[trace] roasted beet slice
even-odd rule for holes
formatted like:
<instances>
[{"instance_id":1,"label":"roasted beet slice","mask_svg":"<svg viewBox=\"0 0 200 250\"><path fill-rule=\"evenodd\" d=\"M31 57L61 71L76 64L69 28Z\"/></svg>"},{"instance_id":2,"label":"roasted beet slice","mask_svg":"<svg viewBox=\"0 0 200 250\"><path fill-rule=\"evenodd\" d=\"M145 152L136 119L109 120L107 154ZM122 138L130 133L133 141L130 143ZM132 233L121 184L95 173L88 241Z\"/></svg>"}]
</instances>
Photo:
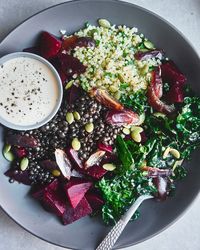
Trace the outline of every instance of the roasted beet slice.
<instances>
[{"instance_id":1,"label":"roasted beet slice","mask_svg":"<svg viewBox=\"0 0 200 250\"><path fill-rule=\"evenodd\" d=\"M69 79L75 74L79 75L85 72L86 70L86 66L85 66L76 58L71 55L61 53L58 57L60 68L61 71L66 75L67 79Z\"/></svg>"},{"instance_id":2,"label":"roasted beet slice","mask_svg":"<svg viewBox=\"0 0 200 250\"><path fill-rule=\"evenodd\" d=\"M74 35L75 36L71 36L63 39L62 44L62 50L69 51L69 50L74 48L77 41L78 37Z\"/></svg>"},{"instance_id":3,"label":"roasted beet slice","mask_svg":"<svg viewBox=\"0 0 200 250\"><path fill-rule=\"evenodd\" d=\"M161 72L162 80L165 82L169 83L171 85L175 85L173 84L179 85L183 85L186 81L187 80L185 76L178 68L172 60L171 60L164 63L161 66Z\"/></svg>"},{"instance_id":4,"label":"roasted beet slice","mask_svg":"<svg viewBox=\"0 0 200 250\"><path fill-rule=\"evenodd\" d=\"M94 88L90 90L90 96L93 97L99 102L105 106L110 109L119 110L123 110L124 108L124 107L121 103L116 100L111 96L108 93L105 89L99 88Z\"/></svg>"},{"instance_id":5,"label":"roasted beet slice","mask_svg":"<svg viewBox=\"0 0 200 250\"><path fill-rule=\"evenodd\" d=\"M71 161L76 165L77 168L78 166L78 170L83 169L83 164L82 162L78 156L78 152L71 148L69 148L68 150L67 148L67 152L69 156Z\"/></svg>"},{"instance_id":6,"label":"roasted beet slice","mask_svg":"<svg viewBox=\"0 0 200 250\"><path fill-rule=\"evenodd\" d=\"M22 183L26 185L31 185L31 182L29 178L29 174L28 170L22 171L14 169L10 169L4 173L7 176L14 180L20 182L18 183Z\"/></svg>"},{"instance_id":7,"label":"roasted beet slice","mask_svg":"<svg viewBox=\"0 0 200 250\"><path fill-rule=\"evenodd\" d=\"M96 45L95 40L93 38L89 37L78 37L77 42L76 40L75 46L80 47L89 47L94 48Z\"/></svg>"},{"instance_id":8,"label":"roasted beet slice","mask_svg":"<svg viewBox=\"0 0 200 250\"><path fill-rule=\"evenodd\" d=\"M49 207L52 212L59 216L62 216L64 213L66 209L66 205L67 201L66 197L61 189L54 190L50 189L46 190L45 188L45 190L42 202L44 203L45 207Z\"/></svg>"},{"instance_id":9,"label":"roasted beet slice","mask_svg":"<svg viewBox=\"0 0 200 250\"><path fill-rule=\"evenodd\" d=\"M50 190L51 191L53 190L54 191L58 190L59 186L59 182L58 179L54 179L50 184L38 186L39 185L35 186L34 187L32 191L32 195L35 199L40 200L42 200L44 196L45 191L49 192L48 191Z\"/></svg>"},{"instance_id":10,"label":"roasted beet slice","mask_svg":"<svg viewBox=\"0 0 200 250\"><path fill-rule=\"evenodd\" d=\"M61 48L62 42L57 38L53 35L48 32L44 31L45 32L42 32L39 43L40 49L40 53L44 58L49 59L56 56L60 50Z\"/></svg>"},{"instance_id":11,"label":"roasted beet slice","mask_svg":"<svg viewBox=\"0 0 200 250\"><path fill-rule=\"evenodd\" d=\"M159 50L155 49L155 50L146 51L146 52L139 51L134 54L136 55L134 55L137 60L147 60L153 58L157 58L161 60L162 60L164 55L164 51L163 50Z\"/></svg>"},{"instance_id":12,"label":"roasted beet slice","mask_svg":"<svg viewBox=\"0 0 200 250\"><path fill-rule=\"evenodd\" d=\"M92 213L92 209L87 200L84 196L82 199L76 207L77 208L74 208L69 205L66 208L65 212L62 217L63 224L66 225L71 223L77 220L78 220L83 217Z\"/></svg>"},{"instance_id":13,"label":"roasted beet slice","mask_svg":"<svg viewBox=\"0 0 200 250\"><path fill-rule=\"evenodd\" d=\"M131 124L133 125L138 123L139 119L139 115L134 112L130 110L126 110L118 111L110 110L112 111L108 111L106 115L106 122L109 124L119 126L125 125L129 125Z\"/></svg>"},{"instance_id":14,"label":"roasted beet slice","mask_svg":"<svg viewBox=\"0 0 200 250\"><path fill-rule=\"evenodd\" d=\"M79 178L73 178L72 180L67 183L64 187L66 193L69 199L70 203L73 208L77 208L76 207L84 196L87 191L89 190L92 185L92 183Z\"/></svg>"},{"instance_id":15,"label":"roasted beet slice","mask_svg":"<svg viewBox=\"0 0 200 250\"><path fill-rule=\"evenodd\" d=\"M90 156L86 161L84 165L85 169L91 168L90 167L100 163L104 156L106 152L106 151L101 150L97 150L96 152L91 155Z\"/></svg>"},{"instance_id":16,"label":"roasted beet slice","mask_svg":"<svg viewBox=\"0 0 200 250\"><path fill-rule=\"evenodd\" d=\"M112 146L103 144L102 142L99 142L98 145L99 150L102 150L108 152L108 153L112 153L113 151L113 150Z\"/></svg>"},{"instance_id":17,"label":"roasted beet slice","mask_svg":"<svg viewBox=\"0 0 200 250\"><path fill-rule=\"evenodd\" d=\"M178 85L173 85L168 92L165 97L165 99L168 101L166 102L173 103L182 103L184 99L183 87Z\"/></svg>"},{"instance_id":18,"label":"roasted beet slice","mask_svg":"<svg viewBox=\"0 0 200 250\"><path fill-rule=\"evenodd\" d=\"M8 144L17 146L26 148L30 147L31 148L37 147L38 143L36 139L35 138L31 136L27 136L18 134L9 134L6 138L6 140Z\"/></svg>"},{"instance_id":19,"label":"roasted beet slice","mask_svg":"<svg viewBox=\"0 0 200 250\"><path fill-rule=\"evenodd\" d=\"M31 48L27 48L23 49L23 52L27 52L35 54L40 55L40 48L38 47L29 47Z\"/></svg>"},{"instance_id":20,"label":"roasted beet slice","mask_svg":"<svg viewBox=\"0 0 200 250\"><path fill-rule=\"evenodd\" d=\"M101 166L96 165L91 167L87 170L87 175L88 175L94 178L95 179L99 180L100 179L107 173L107 170L103 169L103 167Z\"/></svg>"},{"instance_id":21,"label":"roasted beet slice","mask_svg":"<svg viewBox=\"0 0 200 250\"><path fill-rule=\"evenodd\" d=\"M154 178L159 176L160 177L167 177L171 175L172 174L172 170L170 169L162 169L150 167L147 166L142 168L143 171L147 171L148 173L148 177Z\"/></svg>"},{"instance_id":22,"label":"roasted beet slice","mask_svg":"<svg viewBox=\"0 0 200 250\"><path fill-rule=\"evenodd\" d=\"M100 195L99 195L95 193L86 193L86 195L85 196L90 205L94 212L95 211L100 210L104 204L104 202Z\"/></svg>"},{"instance_id":23,"label":"roasted beet slice","mask_svg":"<svg viewBox=\"0 0 200 250\"><path fill-rule=\"evenodd\" d=\"M74 85L72 85L66 92L66 99L68 104L72 104L81 96L82 92L82 90L80 89L81 88Z\"/></svg>"},{"instance_id":24,"label":"roasted beet slice","mask_svg":"<svg viewBox=\"0 0 200 250\"><path fill-rule=\"evenodd\" d=\"M56 164L57 162L58 167L60 170L63 176L69 180L71 176L72 165L69 159L68 158L67 154L62 150L60 149L56 149L55 152Z\"/></svg>"},{"instance_id":25,"label":"roasted beet slice","mask_svg":"<svg viewBox=\"0 0 200 250\"><path fill-rule=\"evenodd\" d=\"M40 164L43 168L48 170L51 171L56 169L60 169L59 168L56 162L52 160L46 159L48 160L44 160L40 162Z\"/></svg>"},{"instance_id":26,"label":"roasted beet slice","mask_svg":"<svg viewBox=\"0 0 200 250\"><path fill-rule=\"evenodd\" d=\"M156 111L168 114L174 113L175 109L173 105L168 105L161 100L160 99L161 91L159 86L160 86L162 81L161 79L159 67L153 71L152 72L152 77L150 85L148 87L147 93L149 105L153 107Z\"/></svg>"},{"instance_id":27,"label":"roasted beet slice","mask_svg":"<svg viewBox=\"0 0 200 250\"><path fill-rule=\"evenodd\" d=\"M19 147L13 147L13 150L12 148L14 155L15 153L15 157L16 156L19 158L25 157L27 154L27 152L25 148Z\"/></svg>"}]
</instances>

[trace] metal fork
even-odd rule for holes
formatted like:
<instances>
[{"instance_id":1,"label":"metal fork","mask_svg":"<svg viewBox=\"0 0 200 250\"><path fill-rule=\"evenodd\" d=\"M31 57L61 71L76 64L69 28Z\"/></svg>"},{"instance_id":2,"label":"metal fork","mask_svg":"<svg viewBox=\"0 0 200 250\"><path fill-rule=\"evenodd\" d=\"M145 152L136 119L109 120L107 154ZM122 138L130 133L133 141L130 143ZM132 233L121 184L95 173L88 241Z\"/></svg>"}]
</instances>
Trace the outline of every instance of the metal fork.
<instances>
[{"instance_id":1,"label":"metal fork","mask_svg":"<svg viewBox=\"0 0 200 250\"><path fill-rule=\"evenodd\" d=\"M127 224L142 202L148 199L154 198L153 196L149 195L143 195L139 197L138 197L136 201L134 203L129 209L121 218L117 223L111 230L104 239L99 245L96 249L97 250L111 250L119 237Z\"/></svg>"}]
</instances>

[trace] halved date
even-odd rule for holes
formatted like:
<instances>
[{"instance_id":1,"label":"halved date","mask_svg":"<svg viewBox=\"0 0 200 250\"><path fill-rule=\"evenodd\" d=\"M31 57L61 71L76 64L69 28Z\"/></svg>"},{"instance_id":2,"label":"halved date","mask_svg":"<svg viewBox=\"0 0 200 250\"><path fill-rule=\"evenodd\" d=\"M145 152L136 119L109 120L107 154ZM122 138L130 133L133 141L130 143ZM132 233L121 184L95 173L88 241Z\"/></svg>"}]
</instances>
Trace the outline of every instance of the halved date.
<instances>
[{"instance_id":1,"label":"halved date","mask_svg":"<svg viewBox=\"0 0 200 250\"><path fill-rule=\"evenodd\" d=\"M28 147L32 148L37 147L38 143L38 142L34 137L30 136L23 135L17 134L9 134L6 139L6 140L8 144L17 146L26 148Z\"/></svg>"}]
</instances>

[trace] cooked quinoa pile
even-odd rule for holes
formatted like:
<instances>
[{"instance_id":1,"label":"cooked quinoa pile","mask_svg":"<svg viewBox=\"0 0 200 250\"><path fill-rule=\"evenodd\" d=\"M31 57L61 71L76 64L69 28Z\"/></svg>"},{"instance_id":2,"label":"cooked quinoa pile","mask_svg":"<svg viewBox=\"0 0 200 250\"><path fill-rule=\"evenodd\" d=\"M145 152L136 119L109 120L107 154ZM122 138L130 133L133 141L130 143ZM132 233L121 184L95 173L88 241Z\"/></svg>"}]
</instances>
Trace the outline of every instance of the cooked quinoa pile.
<instances>
[{"instance_id":1,"label":"cooked quinoa pile","mask_svg":"<svg viewBox=\"0 0 200 250\"><path fill-rule=\"evenodd\" d=\"M134 93L141 89L145 90L147 88L148 82L151 76L149 72L152 66L156 66L161 63L159 59L151 59L140 61L134 59L134 54L145 39L143 34L138 34L137 28L131 28L124 26L118 26L114 25L109 27L96 26L92 25L86 25L88 26L74 34L80 37L93 37L96 42L96 47L76 47L74 55L76 57L87 67L86 72L73 80L71 81L78 83L87 91L94 87L105 87L115 98L119 99L123 93Z\"/></svg>"}]
</instances>

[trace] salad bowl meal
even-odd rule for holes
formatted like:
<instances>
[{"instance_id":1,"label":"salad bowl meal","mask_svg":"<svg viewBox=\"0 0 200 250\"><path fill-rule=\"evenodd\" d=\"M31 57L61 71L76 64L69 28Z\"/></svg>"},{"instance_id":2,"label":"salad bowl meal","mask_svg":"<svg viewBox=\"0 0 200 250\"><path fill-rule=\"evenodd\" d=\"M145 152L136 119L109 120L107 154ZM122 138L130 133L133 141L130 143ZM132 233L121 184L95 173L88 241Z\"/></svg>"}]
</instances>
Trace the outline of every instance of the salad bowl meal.
<instances>
[{"instance_id":1,"label":"salad bowl meal","mask_svg":"<svg viewBox=\"0 0 200 250\"><path fill-rule=\"evenodd\" d=\"M17 51L23 51L13 58L12 53L8 60L1 61L0 74L1 83L0 106L0 118L3 125L1 132L2 155L1 160L1 185L2 194L0 201L2 208L17 222L33 234L55 244L76 249L94 249L109 230L110 226L115 224L140 195L152 195L154 199L148 201L135 213L122 236L115 246L119 248L134 244L147 238L162 230L173 221L187 208L199 191L198 147L200 143L200 106L199 87L200 75L198 69L200 62L193 49L178 31L159 17L139 7L118 1L77 1L62 4L48 9L30 18L10 33L0 45L0 56ZM12 44L15 39L20 42L15 46Z\"/></svg>"}]
</instances>

